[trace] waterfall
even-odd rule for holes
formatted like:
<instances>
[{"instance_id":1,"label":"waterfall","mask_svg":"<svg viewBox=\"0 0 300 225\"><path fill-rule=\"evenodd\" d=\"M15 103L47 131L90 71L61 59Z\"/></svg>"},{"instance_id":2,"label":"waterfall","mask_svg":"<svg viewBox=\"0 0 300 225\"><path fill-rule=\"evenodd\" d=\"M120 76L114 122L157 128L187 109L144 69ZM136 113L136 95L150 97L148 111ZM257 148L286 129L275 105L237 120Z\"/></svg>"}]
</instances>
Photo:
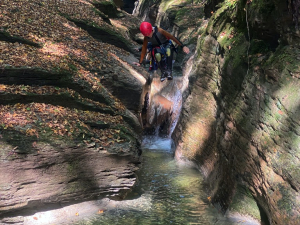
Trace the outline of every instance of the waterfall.
<instances>
[{"instance_id":1,"label":"waterfall","mask_svg":"<svg viewBox=\"0 0 300 225\"><path fill-rule=\"evenodd\" d=\"M181 112L182 104L182 94L179 88L175 93L172 101L174 102L173 109L173 113L174 117L172 117L172 120L170 124L170 129L169 136L170 138L176 126Z\"/></svg>"}]
</instances>

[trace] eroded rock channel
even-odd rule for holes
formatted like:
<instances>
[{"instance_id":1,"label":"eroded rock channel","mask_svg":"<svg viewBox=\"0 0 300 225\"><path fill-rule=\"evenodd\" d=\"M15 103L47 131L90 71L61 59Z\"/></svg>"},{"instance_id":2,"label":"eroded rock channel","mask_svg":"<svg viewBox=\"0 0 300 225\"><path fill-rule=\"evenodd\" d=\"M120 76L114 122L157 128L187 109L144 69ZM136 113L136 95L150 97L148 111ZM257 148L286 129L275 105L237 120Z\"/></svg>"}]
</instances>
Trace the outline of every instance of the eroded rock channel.
<instances>
[{"instance_id":1,"label":"eroded rock channel","mask_svg":"<svg viewBox=\"0 0 300 225\"><path fill-rule=\"evenodd\" d=\"M216 1L134 1L68 0L61 1L51 0L2 0L0 7L0 173L0 221L4 224L41 224L56 218L58 223L85 223L102 221L123 223L184 223L204 221L213 224L253 224L296 225L300 224L299 188L299 35L299 1L260 1L232 0ZM141 20L147 20L170 31L181 39L192 51L186 57L179 50L174 67L174 80L161 83L157 74L149 85L147 68L132 66L140 54L135 50L143 42L138 28ZM160 144L169 142L167 149ZM146 138L142 132L153 135ZM169 211L176 215L173 221ZM61 213L69 216L65 220ZM182 170L182 165L190 167Z\"/></svg>"}]
</instances>

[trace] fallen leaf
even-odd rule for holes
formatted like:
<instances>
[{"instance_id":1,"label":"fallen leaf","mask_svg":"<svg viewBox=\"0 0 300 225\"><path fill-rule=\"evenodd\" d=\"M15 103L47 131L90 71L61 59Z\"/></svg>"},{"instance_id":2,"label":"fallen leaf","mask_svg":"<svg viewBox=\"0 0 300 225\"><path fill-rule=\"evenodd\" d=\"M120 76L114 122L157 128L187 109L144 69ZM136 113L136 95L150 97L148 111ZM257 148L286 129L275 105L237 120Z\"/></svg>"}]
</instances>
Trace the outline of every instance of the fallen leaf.
<instances>
[{"instance_id":1,"label":"fallen leaf","mask_svg":"<svg viewBox=\"0 0 300 225\"><path fill-rule=\"evenodd\" d=\"M35 140L32 144L32 147L35 148L37 147L37 144Z\"/></svg>"}]
</instances>

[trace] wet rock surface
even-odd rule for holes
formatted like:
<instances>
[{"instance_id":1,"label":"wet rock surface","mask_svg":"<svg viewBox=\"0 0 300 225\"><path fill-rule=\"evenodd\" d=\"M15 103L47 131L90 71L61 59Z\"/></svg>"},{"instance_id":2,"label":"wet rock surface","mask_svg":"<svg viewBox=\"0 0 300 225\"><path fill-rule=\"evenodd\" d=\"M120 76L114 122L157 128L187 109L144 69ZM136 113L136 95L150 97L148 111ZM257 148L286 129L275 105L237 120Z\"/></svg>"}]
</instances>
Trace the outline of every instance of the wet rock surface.
<instances>
[{"instance_id":1,"label":"wet rock surface","mask_svg":"<svg viewBox=\"0 0 300 225\"><path fill-rule=\"evenodd\" d=\"M144 86L142 96L141 94L142 110L141 115L142 119L143 127L145 133L153 133L157 132L158 134L163 136L167 136L172 133L177 121L181 111L182 89L181 91L183 79L182 76L174 76L173 80L166 80L162 82L160 80L160 71L155 71L152 78L151 83Z\"/></svg>"}]
</instances>

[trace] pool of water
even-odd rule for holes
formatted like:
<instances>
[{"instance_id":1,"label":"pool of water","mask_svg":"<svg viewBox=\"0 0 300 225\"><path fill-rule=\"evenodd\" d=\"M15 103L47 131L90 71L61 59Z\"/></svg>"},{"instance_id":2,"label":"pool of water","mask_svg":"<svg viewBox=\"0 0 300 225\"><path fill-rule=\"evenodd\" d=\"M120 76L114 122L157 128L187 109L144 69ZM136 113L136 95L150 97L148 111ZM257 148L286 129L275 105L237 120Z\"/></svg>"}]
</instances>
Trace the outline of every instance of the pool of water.
<instances>
[{"instance_id":1,"label":"pool of water","mask_svg":"<svg viewBox=\"0 0 300 225\"><path fill-rule=\"evenodd\" d=\"M196 169L180 166L174 159L174 152L172 146L172 140L168 138L163 138L148 136L143 139L143 157L141 169L136 173L139 179L135 187L126 200L120 201L115 201L107 199L100 200L102 205L106 205L104 210L96 216L76 223L84 225L90 224L135 225L162 224L168 224L189 225L196 224L209 225L213 224L220 225L238 224L251 225L258 225L257 221L253 221L237 215L233 216L224 216L220 213L210 204L204 188L203 179L200 173Z\"/></svg>"}]
</instances>

